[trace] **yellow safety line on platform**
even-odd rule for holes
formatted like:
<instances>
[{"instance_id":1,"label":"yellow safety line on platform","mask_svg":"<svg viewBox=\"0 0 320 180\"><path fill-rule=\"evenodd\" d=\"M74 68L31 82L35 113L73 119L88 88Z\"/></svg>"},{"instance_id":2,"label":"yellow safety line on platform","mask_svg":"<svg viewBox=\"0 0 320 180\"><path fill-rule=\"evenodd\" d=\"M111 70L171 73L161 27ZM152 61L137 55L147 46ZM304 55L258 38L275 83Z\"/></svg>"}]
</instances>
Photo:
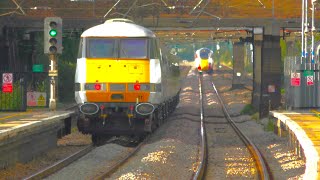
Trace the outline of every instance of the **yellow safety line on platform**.
<instances>
[{"instance_id":1,"label":"yellow safety line on platform","mask_svg":"<svg viewBox=\"0 0 320 180\"><path fill-rule=\"evenodd\" d=\"M31 113L33 111L26 111L28 112L24 112L12 115L7 116L0 118L0 120L3 120L17 116L19 116Z\"/></svg>"}]
</instances>

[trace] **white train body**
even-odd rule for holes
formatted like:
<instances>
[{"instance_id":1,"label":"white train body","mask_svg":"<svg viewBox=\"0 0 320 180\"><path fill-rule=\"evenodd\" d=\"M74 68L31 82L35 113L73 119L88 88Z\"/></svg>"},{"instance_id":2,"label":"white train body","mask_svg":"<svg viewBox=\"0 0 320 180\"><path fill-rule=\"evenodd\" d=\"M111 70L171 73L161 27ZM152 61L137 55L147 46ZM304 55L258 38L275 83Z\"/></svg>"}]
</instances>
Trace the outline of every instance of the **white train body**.
<instances>
[{"instance_id":1,"label":"white train body","mask_svg":"<svg viewBox=\"0 0 320 180\"><path fill-rule=\"evenodd\" d=\"M130 127L134 123L134 119L148 119L156 113L162 113L159 117L168 112L164 109L174 105L171 102L179 97L180 88L179 73L174 72L180 69L172 67L170 61L163 56L160 47L159 42L154 33L150 30L125 19L113 19L107 21L103 24L95 26L83 32L81 38L75 76L75 100L79 105L83 123L81 124L79 129L85 133L98 134L122 134L124 130L119 131L114 133L110 131L111 126L104 128L93 128L101 121L107 120L112 121L112 115L117 114L120 116L124 114L128 118L129 128L128 132L136 132ZM89 126L87 122L89 119Z\"/></svg>"}]
</instances>

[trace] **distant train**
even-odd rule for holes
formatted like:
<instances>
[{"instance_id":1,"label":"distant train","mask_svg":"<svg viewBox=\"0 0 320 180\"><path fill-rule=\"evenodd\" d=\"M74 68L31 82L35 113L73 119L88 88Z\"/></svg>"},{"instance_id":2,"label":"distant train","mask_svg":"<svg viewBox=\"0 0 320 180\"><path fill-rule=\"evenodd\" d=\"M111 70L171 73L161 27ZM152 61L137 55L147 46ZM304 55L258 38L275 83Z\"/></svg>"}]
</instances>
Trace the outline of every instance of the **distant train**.
<instances>
[{"instance_id":1,"label":"distant train","mask_svg":"<svg viewBox=\"0 0 320 180\"><path fill-rule=\"evenodd\" d=\"M92 27L82 33L80 43L75 76L75 99L79 107L79 116L77 124L79 131L86 134L92 134L92 139L93 143L98 144L107 137L120 135L139 136L151 132L163 123L168 114L173 111L179 102L180 87L179 76L179 67L173 65L165 54L161 51L160 44L154 33L148 29L138 25L127 19L112 19L107 21L103 24Z\"/></svg>"},{"instance_id":2,"label":"distant train","mask_svg":"<svg viewBox=\"0 0 320 180\"><path fill-rule=\"evenodd\" d=\"M212 54L213 56L213 51L207 48L201 48L197 50L196 50L195 54L195 58L194 63L195 63L195 67L199 72L203 72L204 71L209 73L213 73L213 61Z\"/></svg>"}]
</instances>

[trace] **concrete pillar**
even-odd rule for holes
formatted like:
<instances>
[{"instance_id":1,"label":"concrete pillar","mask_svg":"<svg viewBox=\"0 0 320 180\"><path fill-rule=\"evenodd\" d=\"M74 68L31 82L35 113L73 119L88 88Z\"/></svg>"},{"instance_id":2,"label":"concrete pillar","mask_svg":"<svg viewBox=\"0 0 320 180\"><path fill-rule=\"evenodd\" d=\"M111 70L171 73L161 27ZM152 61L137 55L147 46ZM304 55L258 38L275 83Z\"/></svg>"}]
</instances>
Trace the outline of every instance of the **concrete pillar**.
<instances>
[{"instance_id":1,"label":"concrete pillar","mask_svg":"<svg viewBox=\"0 0 320 180\"><path fill-rule=\"evenodd\" d=\"M253 107L258 108L256 109L259 113L260 110L261 96L261 83L262 79L261 77L262 71L261 73L262 61L262 53L263 33L263 28L254 28L253 33L253 79L253 84L252 103Z\"/></svg>"},{"instance_id":2,"label":"concrete pillar","mask_svg":"<svg viewBox=\"0 0 320 180\"><path fill-rule=\"evenodd\" d=\"M282 78L281 69L281 59L280 36L280 29L279 24L271 23L273 24L267 25L263 28L255 28L254 31L254 77L253 98L253 103L254 107L258 107L260 118L267 117L270 111L279 107L281 103L281 76Z\"/></svg>"},{"instance_id":3,"label":"concrete pillar","mask_svg":"<svg viewBox=\"0 0 320 180\"><path fill-rule=\"evenodd\" d=\"M301 55L301 49L298 48L295 44L297 43L295 43L297 40L297 36L296 38L293 34L292 36L286 37L285 38L286 45L287 49L286 48L287 54L287 56L291 56L292 57L296 56L300 57Z\"/></svg>"},{"instance_id":4,"label":"concrete pillar","mask_svg":"<svg viewBox=\"0 0 320 180\"><path fill-rule=\"evenodd\" d=\"M232 87L233 89L238 88L242 88L244 87L243 78L245 74L244 71L244 62L245 56L244 58L245 53L244 42L235 42L233 45L233 74Z\"/></svg>"}]
</instances>

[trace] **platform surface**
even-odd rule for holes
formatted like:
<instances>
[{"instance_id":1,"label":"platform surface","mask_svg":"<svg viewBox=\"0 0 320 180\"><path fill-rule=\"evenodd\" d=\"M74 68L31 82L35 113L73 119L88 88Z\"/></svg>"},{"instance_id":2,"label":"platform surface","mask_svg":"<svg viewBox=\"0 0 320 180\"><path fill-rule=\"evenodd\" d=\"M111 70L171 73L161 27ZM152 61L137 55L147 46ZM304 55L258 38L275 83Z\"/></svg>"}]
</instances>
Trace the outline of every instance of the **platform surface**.
<instances>
[{"instance_id":1,"label":"platform surface","mask_svg":"<svg viewBox=\"0 0 320 180\"><path fill-rule=\"evenodd\" d=\"M291 131L295 136L300 145L303 150L306 160L306 168L305 172L304 179L320 179L319 173L320 169L319 155L320 151L320 111L313 109L309 109L307 110L283 111L270 111L270 116L272 116L281 122L282 125L287 129Z\"/></svg>"},{"instance_id":2,"label":"platform surface","mask_svg":"<svg viewBox=\"0 0 320 180\"><path fill-rule=\"evenodd\" d=\"M9 136L13 136L23 131L29 130L33 128L38 127L49 125L51 123L55 123L60 120L68 118L74 115L74 111L70 110L65 110L75 106L75 103L68 103L66 104L62 104L58 106L56 110L51 110L48 108L44 108L42 107L38 108L36 107L28 108L26 112L10 112L0 111L0 141L4 138L8 138Z\"/></svg>"}]
</instances>

